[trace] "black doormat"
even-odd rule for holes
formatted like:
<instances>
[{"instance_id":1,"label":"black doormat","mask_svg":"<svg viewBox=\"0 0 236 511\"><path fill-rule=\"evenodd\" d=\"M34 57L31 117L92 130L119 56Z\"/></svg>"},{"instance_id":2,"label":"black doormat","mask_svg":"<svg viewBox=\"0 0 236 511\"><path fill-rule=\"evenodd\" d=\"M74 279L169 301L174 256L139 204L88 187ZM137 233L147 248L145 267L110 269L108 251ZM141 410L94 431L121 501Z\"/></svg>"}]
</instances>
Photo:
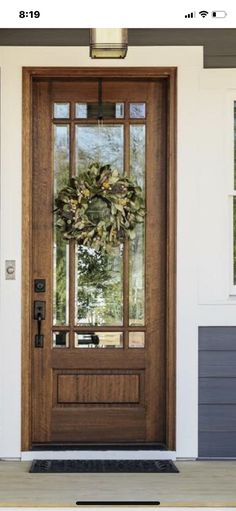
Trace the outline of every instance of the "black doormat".
<instances>
[{"instance_id":1,"label":"black doormat","mask_svg":"<svg viewBox=\"0 0 236 511\"><path fill-rule=\"evenodd\" d=\"M138 506L154 506L160 505L160 501L155 500L151 501L133 501L129 500L131 501L77 501L76 504L78 506L82 506L86 505L91 506L97 505L95 506L107 506L105 505L114 506L119 506L124 505L129 506L133 505Z\"/></svg>"},{"instance_id":2,"label":"black doormat","mask_svg":"<svg viewBox=\"0 0 236 511\"><path fill-rule=\"evenodd\" d=\"M178 473L179 471L172 461L166 460L33 460L30 470L30 473L118 473Z\"/></svg>"}]
</instances>

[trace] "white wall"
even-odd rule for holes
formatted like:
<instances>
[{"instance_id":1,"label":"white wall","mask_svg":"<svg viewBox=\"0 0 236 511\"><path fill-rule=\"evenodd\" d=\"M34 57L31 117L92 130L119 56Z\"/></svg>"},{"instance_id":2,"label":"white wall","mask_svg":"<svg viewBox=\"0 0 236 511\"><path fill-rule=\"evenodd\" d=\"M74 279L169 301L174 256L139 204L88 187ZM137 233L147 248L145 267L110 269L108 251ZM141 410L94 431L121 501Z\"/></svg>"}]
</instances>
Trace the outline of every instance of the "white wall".
<instances>
[{"instance_id":1,"label":"white wall","mask_svg":"<svg viewBox=\"0 0 236 511\"><path fill-rule=\"evenodd\" d=\"M101 63L88 59L88 48L54 47L0 47L1 82L1 249L0 388L0 457L20 457L21 317L21 141L22 119L21 112L22 66L158 66L178 66L178 200L177 223L178 230L177 253L177 447L177 457L197 457L197 431L198 325L232 325L236 323L236 303L230 295L230 228L229 196L233 166L232 150L233 132L232 101L235 93L236 100L236 70L203 70L203 50L199 47L161 47L129 48L128 55L124 61L105 61ZM6 281L4 277L4 259L16 259L17 277L15 281Z\"/></svg>"}]
</instances>

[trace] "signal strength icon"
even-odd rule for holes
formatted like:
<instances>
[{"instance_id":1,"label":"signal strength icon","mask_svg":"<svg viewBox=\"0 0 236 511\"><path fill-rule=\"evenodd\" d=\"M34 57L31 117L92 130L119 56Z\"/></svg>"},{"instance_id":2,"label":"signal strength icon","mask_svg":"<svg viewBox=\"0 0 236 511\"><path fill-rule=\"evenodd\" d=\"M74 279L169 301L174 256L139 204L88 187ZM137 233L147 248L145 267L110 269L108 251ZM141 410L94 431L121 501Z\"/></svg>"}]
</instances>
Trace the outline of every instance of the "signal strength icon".
<instances>
[{"instance_id":1,"label":"signal strength icon","mask_svg":"<svg viewBox=\"0 0 236 511\"><path fill-rule=\"evenodd\" d=\"M185 18L195 18L196 16L196 12L192 12L187 14L186 13Z\"/></svg>"},{"instance_id":2,"label":"signal strength icon","mask_svg":"<svg viewBox=\"0 0 236 511\"><path fill-rule=\"evenodd\" d=\"M198 13L204 18L209 14L208 11L204 10L203 10Z\"/></svg>"}]
</instances>

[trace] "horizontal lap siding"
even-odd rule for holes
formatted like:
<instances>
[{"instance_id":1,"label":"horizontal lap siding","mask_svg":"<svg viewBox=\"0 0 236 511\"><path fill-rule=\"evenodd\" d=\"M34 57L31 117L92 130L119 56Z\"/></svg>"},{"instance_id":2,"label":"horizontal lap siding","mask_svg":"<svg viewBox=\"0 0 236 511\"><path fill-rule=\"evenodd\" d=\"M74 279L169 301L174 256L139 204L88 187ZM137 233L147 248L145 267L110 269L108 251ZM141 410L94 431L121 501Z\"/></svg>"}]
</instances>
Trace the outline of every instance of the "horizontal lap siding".
<instances>
[{"instance_id":1,"label":"horizontal lap siding","mask_svg":"<svg viewBox=\"0 0 236 511\"><path fill-rule=\"evenodd\" d=\"M236 457L236 327L200 327L199 330L199 457Z\"/></svg>"},{"instance_id":2,"label":"horizontal lap siding","mask_svg":"<svg viewBox=\"0 0 236 511\"><path fill-rule=\"evenodd\" d=\"M199 382L199 405L218 404L232 404L236 405L236 377L234 378L228 377L224 378L220 377L210 377L212 378L204 377L200 377Z\"/></svg>"}]
</instances>

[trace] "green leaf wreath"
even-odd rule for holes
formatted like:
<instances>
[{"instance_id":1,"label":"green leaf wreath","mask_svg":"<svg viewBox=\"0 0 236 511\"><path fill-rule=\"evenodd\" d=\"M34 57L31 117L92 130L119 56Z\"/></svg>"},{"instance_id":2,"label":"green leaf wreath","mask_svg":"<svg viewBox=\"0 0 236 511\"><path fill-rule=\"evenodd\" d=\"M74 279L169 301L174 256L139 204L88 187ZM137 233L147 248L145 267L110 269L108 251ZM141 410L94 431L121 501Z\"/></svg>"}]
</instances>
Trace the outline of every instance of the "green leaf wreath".
<instances>
[{"instance_id":1,"label":"green leaf wreath","mask_svg":"<svg viewBox=\"0 0 236 511\"><path fill-rule=\"evenodd\" d=\"M127 238L134 239L135 235L134 229L137 223L143 222L145 211L143 193L141 189L137 184L134 179L124 175L120 175L116 169L112 169L110 164L101 166L99 163L93 163L88 169L77 177L71 178L69 185L62 188L59 192L55 200L57 220L56 224L62 233L64 239L68 241L72 239L76 240L78 244L93 248L98 251L111 252L112 249L117 246Z\"/></svg>"}]
</instances>

